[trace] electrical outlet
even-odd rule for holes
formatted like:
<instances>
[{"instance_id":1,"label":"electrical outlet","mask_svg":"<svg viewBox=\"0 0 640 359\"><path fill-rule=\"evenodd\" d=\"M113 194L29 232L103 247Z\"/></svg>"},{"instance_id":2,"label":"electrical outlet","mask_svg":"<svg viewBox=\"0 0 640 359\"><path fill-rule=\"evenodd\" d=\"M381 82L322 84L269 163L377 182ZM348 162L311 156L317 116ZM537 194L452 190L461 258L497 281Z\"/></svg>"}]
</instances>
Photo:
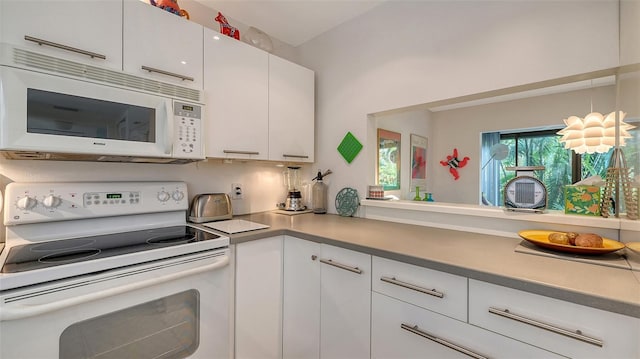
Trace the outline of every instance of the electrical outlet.
<instances>
[{"instance_id":1,"label":"electrical outlet","mask_svg":"<svg viewBox=\"0 0 640 359\"><path fill-rule=\"evenodd\" d=\"M234 199L243 199L243 188L241 184L239 183L232 183L231 198Z\"/></svg>"}]
</instances>

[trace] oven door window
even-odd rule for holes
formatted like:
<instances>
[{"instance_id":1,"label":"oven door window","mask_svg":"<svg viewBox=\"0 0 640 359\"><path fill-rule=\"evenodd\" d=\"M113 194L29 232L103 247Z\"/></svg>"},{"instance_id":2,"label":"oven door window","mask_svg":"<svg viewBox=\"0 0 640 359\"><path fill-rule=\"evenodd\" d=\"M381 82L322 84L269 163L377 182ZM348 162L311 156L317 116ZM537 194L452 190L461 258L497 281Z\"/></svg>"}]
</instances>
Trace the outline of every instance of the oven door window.
<instances>
[{"instance_id":1,"label":"oven door window","mask_svg":"<svg viewBox=\"0 0 640 359\"><path fill-rule=\"evenodd\" d=\"M156 110L152 108L101 100L46 91L28 88L27 93L27 132L31 133L115 140L155 143L156 134L155 124Z\"/></svg>"},{"instance_id":2,"label":"oven door window","mask_svg":"<svg viewBox=\"0 0 640 359\"><path fill-rule=\"evenodd\" d=\"M60 336L60 358L135 358L139 359L148 358L184 358L193 354L199 346L199 294L197 290L189 290L76 323L66 328Z\"/></svg>"}]
</instances>

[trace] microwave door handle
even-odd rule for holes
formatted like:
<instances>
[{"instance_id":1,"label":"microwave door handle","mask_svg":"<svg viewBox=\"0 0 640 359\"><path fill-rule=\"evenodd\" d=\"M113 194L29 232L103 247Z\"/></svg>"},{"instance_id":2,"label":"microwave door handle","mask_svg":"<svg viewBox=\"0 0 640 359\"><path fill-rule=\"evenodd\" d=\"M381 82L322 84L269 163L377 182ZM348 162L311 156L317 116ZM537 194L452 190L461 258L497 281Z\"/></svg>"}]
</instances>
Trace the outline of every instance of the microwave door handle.
<instances>
[{"instance_id":1,"label":"microwave door handle","mask_svg":"<svg viewBox=\"0 0 640 359\"><path fill-rule=\"evenodd\" d=\"M173 273L163 276L136 282L83 295L57 301L36 305L18 305L20 304L5 305L0 307L0 321L5 321L26 318L51 312L93 301L126 293L132 291L168 282L189 276L218 269L228 265L229 259L227 255L214 263L199 267Z\"/></svg>"}]
</instances>

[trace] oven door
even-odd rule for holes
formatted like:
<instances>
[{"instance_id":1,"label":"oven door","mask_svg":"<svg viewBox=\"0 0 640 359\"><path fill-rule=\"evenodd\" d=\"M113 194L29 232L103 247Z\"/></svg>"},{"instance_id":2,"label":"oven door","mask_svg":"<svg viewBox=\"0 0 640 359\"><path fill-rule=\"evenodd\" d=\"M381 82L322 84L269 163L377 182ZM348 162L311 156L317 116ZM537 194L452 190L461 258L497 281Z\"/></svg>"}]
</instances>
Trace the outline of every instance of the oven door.
<instances>
[{"instance_id":1,"label":"oven door","mask_svg":"<svg viewBox=\"0 0 640 359\"><path fill-rule=\"evenodd\" d=\"M230 354L230 304L231 278L228 249L224 249L183 256L149 263L1 293L0 298L0 358L197 358L228 358Z\"/></svg>"},{"instance_id":2,"label":"oven door","mask_svg":"<svg viewBox=\"0 0 640 359\"><path fill-rule=\"evenodd\" d=\"M34 151L53 153L111 155L157 157L171 157L172 149L173 112L171 99L103 85L3 66L0 66L0 102L4 108L0 113L0 150Z\"/></svg>"}]
</instances>

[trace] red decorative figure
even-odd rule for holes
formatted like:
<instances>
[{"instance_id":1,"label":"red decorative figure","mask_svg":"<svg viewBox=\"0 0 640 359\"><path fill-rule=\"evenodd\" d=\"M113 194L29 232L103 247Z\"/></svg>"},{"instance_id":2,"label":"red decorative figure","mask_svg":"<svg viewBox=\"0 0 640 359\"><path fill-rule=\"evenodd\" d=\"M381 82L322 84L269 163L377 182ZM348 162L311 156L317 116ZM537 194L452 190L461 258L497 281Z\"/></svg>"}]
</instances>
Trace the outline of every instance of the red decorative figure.
<instances>
[{"instance_id":1,"label":"red decorative figure","mask_svg":"<svg viewBox=\"0 0 640 359\"><path fill-rule=\"evenodd\" d=\"M189 15L187 11L180 8L176 0L150 0L150 4L154 6L179 16L185 17L189 20Z\"/></svg>"},{"instance_id":2,"label":"red decorative figure","mask_svg":"<svg viewBox=\"0 0 640 359\"><path fill-rule=\"evenodd\" d=\"M221 12L218 12L217 18L216 16L214 20L220 23L220 32L225 35L232 37L238 40L239 40L240 36L240 33L238 29L230 25L226 19L222 14Z\"/></svg>"},{"instance_id":3,"label":"red decorative figure","mask_svg":"<svg viewBox=\"0 0 640 359\"><path fill-rule=\"evenodd\" d=\"M453 176L455 181L459 179L459 175L457 169L465 166L470 158L465 156L462 160L458 160L458 153L457 148L454 148L453 155L447 155L446 161L442 160L440 162L442 166L449 166L449 171Z\"/></svg>"}]
</instances>

